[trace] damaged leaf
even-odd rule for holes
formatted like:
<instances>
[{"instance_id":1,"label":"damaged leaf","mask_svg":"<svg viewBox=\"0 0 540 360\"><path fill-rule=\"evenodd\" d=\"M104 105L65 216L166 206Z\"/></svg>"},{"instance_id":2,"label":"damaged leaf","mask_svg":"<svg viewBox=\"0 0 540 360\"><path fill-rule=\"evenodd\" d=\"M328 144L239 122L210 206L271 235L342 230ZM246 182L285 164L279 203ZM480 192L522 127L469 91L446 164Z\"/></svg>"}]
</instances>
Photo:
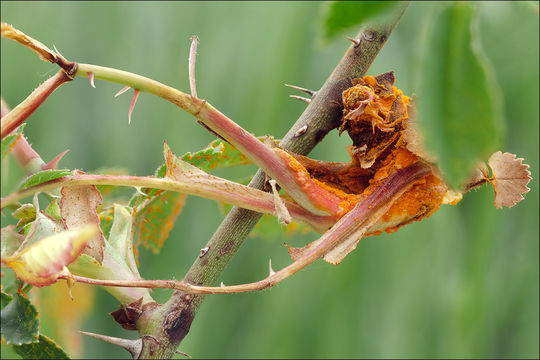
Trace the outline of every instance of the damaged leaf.
<instances>
[{"instance_id":1,"label":"damaged leaf","mask_svg":"<svg viewBox=\"0 0 540 360\"><path fill-rule=\"evenodd\" d=\"M523 158L516 158L516 155L506 152L497 151L488 159L488 164L492 171L493 178L491 181L495 191L495 199L494 203L495 207L501 209L503 205L510 208L525 198L522 196L530 190L527 185L531 179L529 165L522 163Z\"/></svg>"},{"instance_id":2,"label":"damaged leaf","mask_svg":"<svg viewBox=\"0 0 540 360\"><path fill-rule=\"evenodd\" d=\"M192 154L189 152L181 157L183 160L199 168L204 171L209 171L239 165L247 165L252 163L247 157L226 141L219 139L213 141L205 148ZM264 138L260 138L261 142Z\"/></svg>"},{"instance_id":3,"label":"damaged leaf","mask_svg":"<svg viewBox=\"0 0 540 360\"><path fill-rule=\"evenodd\" d=\"M46 336L41 334L37 340L39 341L28 344L23 344L19 346L14 346L14 351L24 359L70 359L68 355L51 339Z\"/></svg>"},{"instance_id":4,"label":"damaged leaf","mask_svg":"<svg viewBox=\"0 0 540 360\"><path fill-rule=\"evenodd\" d=\"M100 193L94 185L81 185L79 186L73 186L63 187L61 190L62 197L60 206L62 218L67 229L71 229L84 226L88 224L99 226L100 222L97 211L97 207L102 204L102 198ZM84 252L95 259L101 264L103 260L103 252L105 248L105 240L100 228L98 228L99 231L94 234L92 239L88 243L87 247Z\"/></svg>"},{"instance_id":5,"label":"damaged leaf","mask_svg":"<svg viewBox=\"0 0 540 360\"><path fill-rule=\"evenodd\" d=\"M39 334L39 320L38 313L35 307L25 295L15 293L10 300L8 295L2 292L2 308L0 318L0 330L2 338L2 343L18 345L27 344L36 342Z\"/></svg>"},{"instance_id":6,"label":"damaged leaf","mask_svg":"<svg viewBox=\"0 0 540 360\"><path fill-rule=\"evenodd\" d=\"M49 285L55 282L60 275L64 274L66 270L65 266L73 262L81 253L89 241L97 233L97 228L93 225L89 225L80 229L63 232L43 239L10 256L2 258L2 263L12 269L20 280L24 281L36 286L40 287Z\"/></svg>"},{"instance_id":7,"label":"damaged leaf","mask_svg":"<svg viewBox=\"0 0 540 360\"><path fill-rule=\"evenodd\" d=\"M23 124L13 131L13 133L5 137L1 140L1 158L4 158L13 148L15 144L22 134L23 129L26 124Z\"/></svg>"},{"instance_id":8,"label":"damaged leaf","mask_svg":"<svg viewBox=\"0 0 540 360\"><path fill-rule=\"evenodd\" d=\"M13 212L12 215L14 218L19 220L17 224L17 228L20 228L36 219L36 210L33 204L23 204L23 205Z\"/></svg>"},{"instance_id":9,"label":"damaged leaf","mask_svg":"<svg viewBox=\"0 0 540 360\"><path fill-rule=\"evenodd\" d=\"M143 245L157 254L163 245L174 225L175 220L181 212L187 195L181 193L169 191L162 191L149 198L136 208L134 215L133 225L134 229L134 240L135 246Z\"/></svg>"}]
</instances>

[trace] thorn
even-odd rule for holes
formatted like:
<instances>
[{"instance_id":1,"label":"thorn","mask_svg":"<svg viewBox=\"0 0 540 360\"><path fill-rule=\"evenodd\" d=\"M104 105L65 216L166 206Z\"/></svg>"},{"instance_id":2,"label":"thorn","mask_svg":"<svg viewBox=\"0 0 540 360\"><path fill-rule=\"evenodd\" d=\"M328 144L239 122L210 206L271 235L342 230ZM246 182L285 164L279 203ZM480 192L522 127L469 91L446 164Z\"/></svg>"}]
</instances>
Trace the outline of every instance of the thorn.
<instances>
[{"instance_id":1,"label":"thorn","mask_svg":"<svg viewBox=\"0 0 540 360\"><path fill-rule=\"evenodd\" d=\"M137 186L134 187L137 192L141 195L146 196L148 196L148 194L146 194L143 192L142 192L141 188L143 187Z\"/></svg>"},{"instance_id":2,"label":"thorn","mask_svg":"<svg viewBox=\"0 0 540 360\"><path fill-rule=\"evenodd\" d=\"M294 98L305 102L309 104L311 101L312 100L307 98L294 95L290 95L291 98Z\"/></svg>"},{"instance_id":3,"label":"thorn","mask_svg":"<svg viewBox=\"0 0 540 360\"><path fill-rule=\"evenodd\" d=\"M94 88L96 88L95 84L94 83L94 74L92 72L88 72L88 76L90 81L91 86Z\"/></svg>"},{"instance_id":4,"label":"thorn","mask_svg":"<svg viewBox=\"0 0 540 360\"><path fill-rule=\"evenodd\" d=\"M269 276L271 276L275 274L276 272L273 270L271 260L270 258L269 263Z\"/></svg>"},{"instance_id":5,"label":"thorn","mask_svg":"<svg viewBox=\"0 0 540 360\"><path fill-rule=\"evenodd\" d=\"M192 358L192 356L183 352L179 350L176 350L175 353L182 355L189 358Z\"/></svg>"},{"instance_id":6,"label":"thorn","mask_svg":"<svg viewBox=\"0 0 540 360\"><path fill-rule=\"evenodd\" d=\"M191 40L191 44L189 58L188 63L189 61L189 78L191 95L195 98L197 98L196 84L195 73L196 57L197 51L197 47L199 40L198 36L195 35L190 38Z\"/></svg>"},{"instance_id":7,"label":"thorn","mask_svg":"<svg viewBox=\"0 0 540 360\"><path fill-rule=\"evenodd\" d=\"M56 47L53 43L53 47L55 51L61 58L65 59L65 58L61 53Z\"/></svg>"},{"instance_id":8,"label":"thorn","mask_svg":"<svg viewBox=\"0 0 540 360\"><path fill-rule=\"evenodd\" d=\"M354 45L356 47L360 45L360 40L355 39L348 36L345 36L345 38L351 41Z\"/></svg>"},{"instance_id":9,"label":"thorn","mask_svg":"<svg viewBox=\"0 0 540 360\"><path fill-rule=\"evenodd\" d=\"M128 124L130 124L131 120L131 116L139 94L139 90L138 89L134 89L134 93L131 102L130 107L128 113Z\"/></svg>"},{"instance_id":10,"label":"thorn","mask_svg":"<svg viewBox=\"0 0 540 360\"><path fill-rule=\"evenodd\" d=\"M304 125L295 132L294 137L299 137L306 133L308 126L306 125Z\"/></svg>"},{"instance_id":11,"label":"thorn","mask_svg":"<svg viewBox=\"0 0 540 360\"><path fill-rule=\"evenodd\" d=\"M41 166L42 168L42 170L49 170L49 169L53 170L57 168L59 162L68 151L69 153L69 149L59 154L48 163Z\"/></svg>"},{"instance_id":12,"label":"thorn","mask_svg":"<svg viewBox=\"0 0 540 360\"><path fill-rule=\"evenodd\" d=\"M298 90L302 91L308 94L313 97L317 92L312 90L296 86L295 85L285 84L285 86Z\"/></svg>"},{"instance_id":13,"label":"thorn","mask_svg":"<svg viewBox=\"0 0 540 360\"><path fill-rule=\"evenodd\" d=\"M209 251L209 247L207 245L206 247L201 249L200 251L199 258L201 258Z\"/></svg>"},{"instance_id":14,"label":"thorn","mask_svg":"<svg viewBox=\"0 0 540 360\"><path fill-rule=\"evenodd\" d=\"M220 285L221 287L225 287L225 285L222 281Z\"/></svg>"},{"instance_id":15,"label":"thorn","mask_svg":"<svg viewBox=\"0 0 540 360\"><path fill-rule=\"evenodd\" d=\"M79 331L81 334L89 336L121 347L128 351L134 359L138 358L142 350L142 339L133 340L114 337L107 336L83 331Z\"/></svg>"},{"instance_id":16,"label":"thorn","mask_svg":"<svg viewBox=\"0 0 540 360\"><path fill-rule=\"evenodd\" d=\"M117 97L125 92L131 88L128 86L126 86L124 87L113 96L116 97Z\"/></svg>"}]
</instances>

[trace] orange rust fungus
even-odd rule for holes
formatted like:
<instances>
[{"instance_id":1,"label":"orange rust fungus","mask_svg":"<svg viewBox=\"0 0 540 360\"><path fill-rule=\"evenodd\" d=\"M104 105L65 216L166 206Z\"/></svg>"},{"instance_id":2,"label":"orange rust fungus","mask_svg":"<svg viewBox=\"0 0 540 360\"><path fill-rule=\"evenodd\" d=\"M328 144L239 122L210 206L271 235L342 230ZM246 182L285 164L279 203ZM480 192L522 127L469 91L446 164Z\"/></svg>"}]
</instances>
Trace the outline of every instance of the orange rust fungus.
<instances>
[{"instance_id":1,"label":"orange rust fungus","mask_svg":"<svg viewBox=\"0 0 540 360\"><path fill-rule=\"evenodd\" d=\"M309 194L325 194L325 205L327 209L338 209L332 213L341 216L351 210L358 202L397 170L421 161L428 162L407 149L407 143L402 136L409 117L411 100L393 85L395 80L393 72L375 76L366 76L361 79L352 79L353 86L342 92L343 114L340 132L346 131L352 139L353 145L347 148L351 158L351 163L334 163L321 161L290 153L278 148L274 148L275 152L287 161L288 166L294 173L297 180ZM448 191L447 187L435 169L415 182L409 189L399 197L377 223L372 227L367 235L377 235L384 231L392 232L409 223L428 217L440 207ZM329 205L334 201L334 206Z\"/></svg>"}]
</instances>

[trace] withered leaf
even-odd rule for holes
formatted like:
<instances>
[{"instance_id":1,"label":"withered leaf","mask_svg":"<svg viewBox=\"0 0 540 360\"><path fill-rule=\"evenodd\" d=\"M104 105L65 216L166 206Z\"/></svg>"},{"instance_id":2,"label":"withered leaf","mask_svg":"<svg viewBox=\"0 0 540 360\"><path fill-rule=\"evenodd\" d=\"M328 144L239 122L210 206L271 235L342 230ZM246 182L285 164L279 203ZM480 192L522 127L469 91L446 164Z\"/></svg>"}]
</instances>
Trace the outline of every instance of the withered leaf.
<instances>
[{"instance_id":1,"label":"withered leaf","mask_svg":"<svg viewBox=\"0 0 540 360\"><path fill-rule=\"evenodd\" d=\"M495 197L494 206L501 209L503 205L507 207L512 207L524 198L523 195L530 190L527 185L531 179L529 165L522 163L523 158L516 158L516 155L506 152L497 151L489 158L488 163L492 171L492 182L495 192Z\"/></svg>"},{"instance_id":2,"label":"withered leaf","mask_svg":"<svg viewBox=\"0 0 540 360\"><path fill-rule=\"evenodd\" d=\"M81 185L79 186L73 186L63 187L61 190L62 197L60 206L62 218L67 229L72 229L89 224L96 224L99 230L88 243L87 248L82 252L95 259L101 264L103 260L103 254L105 247L105 240L100 227L100 220L97 211L97 207L102 204L102 198L100 193L94 185Z\"/></svg>"}]
</instances>

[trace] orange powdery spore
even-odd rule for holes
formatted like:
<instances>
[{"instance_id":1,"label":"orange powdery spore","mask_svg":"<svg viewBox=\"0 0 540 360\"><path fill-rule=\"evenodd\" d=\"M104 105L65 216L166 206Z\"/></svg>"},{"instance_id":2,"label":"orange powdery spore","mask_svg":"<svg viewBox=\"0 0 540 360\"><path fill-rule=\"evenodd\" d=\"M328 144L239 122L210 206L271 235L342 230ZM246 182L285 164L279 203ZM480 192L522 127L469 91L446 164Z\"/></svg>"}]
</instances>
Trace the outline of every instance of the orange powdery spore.
<instances>
[{"instance_id":1,"label":"orange powdery spore","mask_svg":"<svg viewBox=\"0 0 540 360\"><path fill-rule=\"evenodd\" d=\"M414 184L411 189L403 194L382 217L382 221L390 225L384 230L389 233L397 231L400 227L415 221L419 221L425 219L438 210L443 201L443 199L448 190L445 183L440 178L433 174L429 174Z\"/></svg>"},{"instance_id":2,"label":"orange powdery spore","mask_svg":"<svg viewBox=\"0 0 540 360\"><path fill-rule=\"evenodd\" d=\"M343 110L343 119L340 129L340 133L346 130L353 141L353 146L350 147L350 153L363 169L369 169L386 155L386 151L397 143L409 117L409 109L410 99L402 93L402 91L393 86L394 80L393 72L373 77L368 75L362 79L352 79L353 86L342 93Z\"/></svg>"},{"instance_id":3,"label":"orange powdery spore","mask_svg":"<svg viewBox=\"0 0 540 360\"><path fill-rule=\"evenodd\" d=\"M375 173L373 177L370 181L370 185L374 184L383 180L387 178L390 174L396 170L409 166L420 160L418 157L406 149L404 148L396 148L391 152L389 156L382 161L382 165Z\"/></svg>"}]
</instances>

